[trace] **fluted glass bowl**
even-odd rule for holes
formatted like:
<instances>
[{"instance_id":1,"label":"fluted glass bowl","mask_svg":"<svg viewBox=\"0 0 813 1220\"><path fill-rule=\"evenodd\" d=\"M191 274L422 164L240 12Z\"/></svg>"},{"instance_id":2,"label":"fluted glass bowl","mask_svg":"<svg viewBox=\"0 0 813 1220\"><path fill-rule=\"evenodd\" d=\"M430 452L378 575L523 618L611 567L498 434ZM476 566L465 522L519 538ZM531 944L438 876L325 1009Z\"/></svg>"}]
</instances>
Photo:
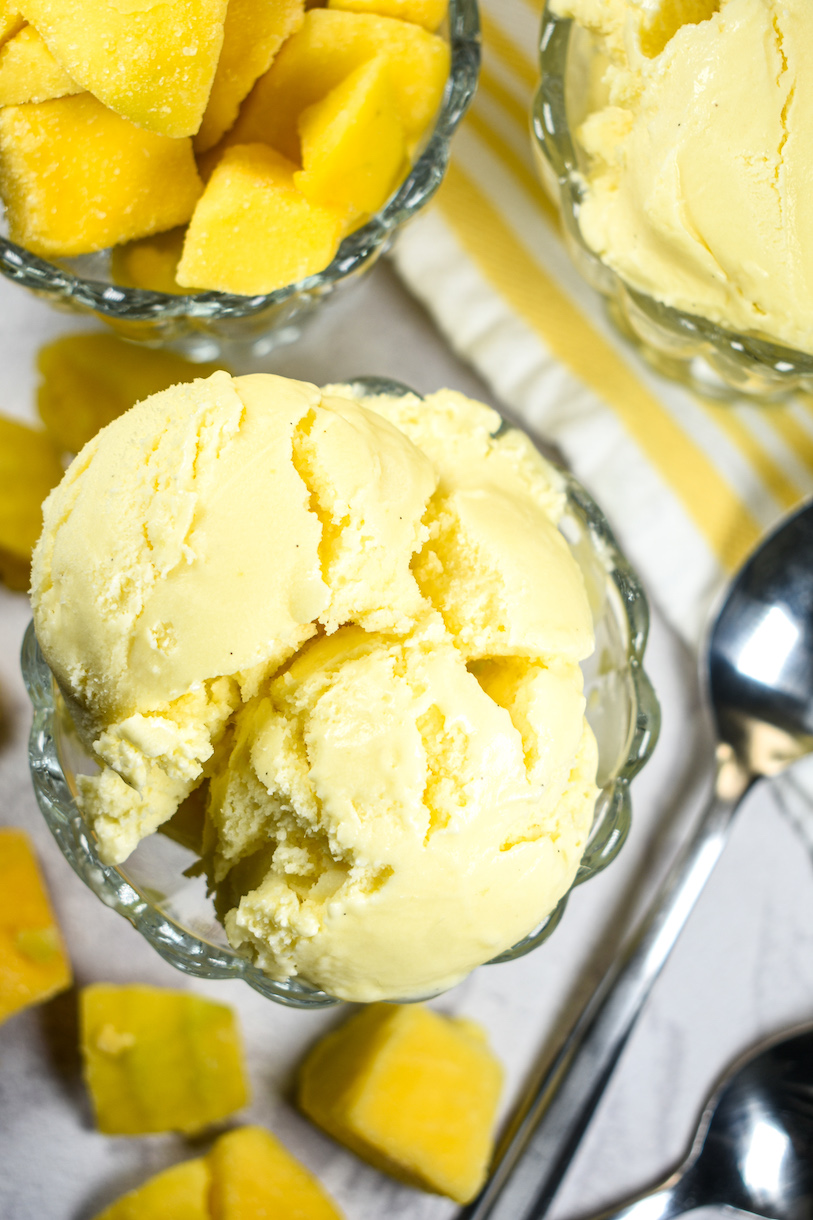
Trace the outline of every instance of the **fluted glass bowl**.
<instances>
[{"instance_id":1,"label":"fluted glass bowl","mask_svg":"<svg viewBox=\"0 0 813 1220\"><path fill-rule=\"evenodd\" d=\"M333 261L323 271L265 295L245 296L212 291L176 295L123 287L113 283L110 273L110 250L52 263L44 260L8 240L4 222L0 229L0 272L60 308L97 315L125 338L155 346L171 346L195 360L209 360L234 348L260 355L296 338L306 318L341 286L357 281L390 246L399 230L427 204L439 186L447 167L452 136L475 93L480 65L480 38L477 0L449 0L448 18L439 33L450 41L451 65L441 105L426 145L399 189L370 221L344 239Z\"/></svg>"},{"instance_id":2,"label":"fluted glass bowl","mask_svg":"<svg viewBox=\"0 0 813 1220\"><path fill-rule=\"evenodd\" d=\"M144 840L122 866L107 866L100 861L95 836L76 806L76 775L97 769L79 741L58 688L42 656L31 623L22 646L22 670L34 710L29 750L30 769L39 806L65 857L85 883L109 906L119 912L176 968L204 978L240 978L268 998L292 1007L319 1008L339 1002L296 978L277 983L229 945L201 876L184 875L198 861L194 853L160 832ZM619 550L607 522L597 505L573 477L562 471L567 497L566 511L560 526L583 572L595 626L596 649L583 666L588 719L596 735L599 751L598 782L600 790L588 845L573 885L579 885L601 871L617 854L626 838L631 818L629 782L652 754L661 721L658 704L642 664L649 623L647 602L637 578ZM567 895L538 927L494 962L513 960L538 947L560 922L567 900ZM412 393L407 387L383 379L368 378L352 383L362 397Z\"/></svg>"},{"instance_id":3,"label":"fluted glass bowl","mask_svg":"<svg viewBox=\"0 0 813 1220\"><path fill-rule=\"evenodd\" d=\"M799 390L813 393L813 355L787 348L753 335L729 331L704 318L669 307L628 285L587 246L578 227L587 159L575 135L590 109L591 87L599 51L592 35L572 20L556 16L546 4L542 20L540 40L541 81L535 97L532 118L533 144L541 180L561 211L565 239L576 266L586 281L606 299L611 317L623 334L634 342L648 362L660 372L705 394L724 399L746 396L761 399L777 399Z\"/></svg>"}]
</instances>

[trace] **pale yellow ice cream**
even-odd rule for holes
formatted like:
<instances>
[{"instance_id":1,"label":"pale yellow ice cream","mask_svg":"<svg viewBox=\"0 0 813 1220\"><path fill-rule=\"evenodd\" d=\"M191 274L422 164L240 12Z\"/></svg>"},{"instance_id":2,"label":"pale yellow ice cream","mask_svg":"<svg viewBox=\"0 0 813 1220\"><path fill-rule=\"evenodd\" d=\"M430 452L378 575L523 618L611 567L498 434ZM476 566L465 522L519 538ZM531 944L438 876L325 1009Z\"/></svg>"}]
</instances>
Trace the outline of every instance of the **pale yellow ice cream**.
<instances>
[{"instance_id":1,"label":"pale yellow ice cream","mask_svg":"<svg viewBox=\"0 0 813 1220\"><path fill-rule=\"evenodd\" d=\"M578 220L586 243L630 285L673 307L707 318L731 330L750 333L807 352L813 351L813 20L811 0L554 0L554 8L592 31L607 62L604 97L577 133L589 156L585 196Z\"/></svg>"},{"instance_id":2,"label":"pale yellow ice cream","mask_svg":"<svg viewBox=\"0 0 813 1220\"><path fill-rule=\"evenodd\" d=\"M450 985L533 929L571 884L589 832L595 798L596 747L585 721L580 662L593 649L592 625L581 574L555 524L564 500L559 478L520 432L496 435L497 414L454 393L354 401L348 387L318 387L267 375L217 375L152 396L105 429L81 452L45 506L45 527L34 558L32 596L38 640L102 769L80 781L80 798L107 861L120 862L195 789L205 796L209 864L230 939L277 979L297 975L343 998L363 1000L420 996Z\"/></svg>"}]
</instances>

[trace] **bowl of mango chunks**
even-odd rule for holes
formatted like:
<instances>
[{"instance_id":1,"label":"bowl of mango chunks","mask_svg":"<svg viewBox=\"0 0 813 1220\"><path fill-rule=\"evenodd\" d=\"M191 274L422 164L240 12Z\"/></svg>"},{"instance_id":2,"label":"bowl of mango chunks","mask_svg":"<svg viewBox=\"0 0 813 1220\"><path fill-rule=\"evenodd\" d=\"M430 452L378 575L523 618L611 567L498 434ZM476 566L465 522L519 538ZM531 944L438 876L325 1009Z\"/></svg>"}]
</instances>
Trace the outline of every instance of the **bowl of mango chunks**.
<instances>
[{"instance_id":1,"label":"bowl of mango chunks","mask_svg":"<svg viewBox=\"0 0 813 1220\"><path fill-rule=\"evenodd\" d=\"M202 360L235 343L262 352L295 337L302 321L325 297L368 270L437 189L447 166L451 137L474 94L479 68L479 25L476 0L327 0L327 7L306 7L308 0L142 0L0 0L0 193L6 212L0 231L0 272L62 308L96 314L128 339L174 347Z\"/></svg>"}]
</instances>

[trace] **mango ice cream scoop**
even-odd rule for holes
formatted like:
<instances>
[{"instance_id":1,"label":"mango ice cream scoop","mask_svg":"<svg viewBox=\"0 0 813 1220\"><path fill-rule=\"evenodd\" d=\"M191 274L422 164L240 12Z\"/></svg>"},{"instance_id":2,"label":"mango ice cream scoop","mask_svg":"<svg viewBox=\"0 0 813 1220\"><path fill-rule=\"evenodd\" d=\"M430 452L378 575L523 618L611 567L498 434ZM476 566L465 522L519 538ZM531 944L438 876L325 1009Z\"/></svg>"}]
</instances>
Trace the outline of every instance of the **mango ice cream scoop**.
<instances>
[{"instance_id":1,"label":"mango ice cream scoop","mask_svg":"<svg viewBox=\"0 0 813 1220\"><path fill-rule=\"evenodd\" d=\"M78 779L80 804L106 862L119 863L188 800L204 811L204 860L229 939L274 979L297 977L340 998L365 1001L419 997L443 990L535 929L570 887L586 844L595 805L596 744L585 718L580 663L593 649L593 627L581 572L556 524L565 500L561 478L521 432L500 429L497 413L448 390L426 397L365 396L356 386L318 387L269 375L217 374L152 396L110 424L84 447L44 506L44 529L33 558L32 601L39 644L99 771Z\"/></svg>"}]
</instances>

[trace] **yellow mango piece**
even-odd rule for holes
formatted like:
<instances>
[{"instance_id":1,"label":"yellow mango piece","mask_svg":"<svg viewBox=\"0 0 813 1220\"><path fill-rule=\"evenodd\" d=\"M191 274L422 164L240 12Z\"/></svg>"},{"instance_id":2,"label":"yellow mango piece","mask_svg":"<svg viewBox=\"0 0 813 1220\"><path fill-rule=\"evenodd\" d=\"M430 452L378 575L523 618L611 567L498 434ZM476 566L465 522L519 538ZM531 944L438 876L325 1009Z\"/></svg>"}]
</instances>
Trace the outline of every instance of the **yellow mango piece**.
<instances>
[{"instance_id":1,"label":"yellow mango piece","mask_svg":"<svg viewBox=\"0 0 813 1220\"><path fill-rule=\"evenodd\" d=\"M393 92L386 57L378 56L359 67L320 102L304 110L299 121L303 169L294 175L294 182L311 201L344 207L351 215L372 214L384 203L409 167L403 130Z\"/></svg>"},{"instance_id":2,"label":"yellow mango piece","mask_svg":"<svg viewBox=\"0 0 813 1220\"><path fill-rule=\"evenodd\" d=\"M341 1214L314 1177L266 1130L258 1127L244 1127L227 1133L218 1139L208 1156L212 1177L210 1204L212 1220L260 1220L265 1217L283 1220L341 1220Z\"/></svg>"},{"instance_id":3,"label":"yellow mango piece","mask_svg":"<svg viewBox=\"0 0 813 1220\"><path fill-rule=\"evenodd\" d=\"M297 122L302 111L322 99L354 70L374 56L383 55L387 60L397 106L407 140L418 138L424 132L439 107L449 70L449 47L442 39L414 24L387 17L317 8L309 10L299 31L286 41L267 73L256 83L227 139L227 144L265 142L296 162L300 158Z\"/></svg>"},{"instance_id":4,"label":"yellow mango piece","mask_svg":"<svg viewBox=\"0 0 813 1220\"><path fill-rule=\"evenodd\" d=\"M435 31L440 25L446 14L448 6L447 0L328 0L327 8L360 13L373 13L415 23L430 31Z\"/></svg>"},{"instance_id":5,"label":"yellow mango piece","mask_svg":"<svg viewBox=\"0 0 813 1220\"><path fill-rule=\"evenodd\" d=\"M0 0L0 46L17 33L25 24L25 19L17 9L16 0Z\"/></svg>"},{"instance_id":6,"label":"yellow mango piece","mask_svg":"<svg viewBox=\"0 0 813 1220\"><path fill-rule=\"evenodd\" d=\"M96 1216L93 1220L210 1220L208 1197L211 1178L207 1160L203 1157L178 1164L156 1175L140 1187L126 1194Z\"/></svg>"},{"instance_id":7,"label":"yellow mango piece","mask_svg":"<svg viewBox=\"0 0 813 1220\"><path fill-rule=\"evenodd\" d=\"M234 1013L229 1007L190 993L145 986L121 986L98 984L84 988L80 997L81 1043L85 1074L99 1130L108 1134L140 1134L170 1130L196 1132L226 1117L246 1104L247 1092L239 1033Z\"/></svg>"},{"instance_id":8,"label":"yellow mango piece","mask_svg":"<svg viewBox=\"0 0 813 1220\"><path fill-rule=\"evenodd\" d=\"M209 376L223 364L195 364L169 351L138 348L107 332L83 333L59 337L39 350L37 360L40 382L37 392L38 411L45 427L60 447L75 453L103 427L136 403L172 385Z\"/></svg>"},{"instance_id":9,"label":"yellow mango piece","mask_svg":"<svg viewBox=\"0 0 813 1220\"><path fill-rule=\"evenodd\" d=\"M45 43L33 27L27 24L17 33L0 46L0 106L17 105L29 102L39 102L81 92L83 88L74 82L52 56Z\"/></svg>"},{"instance_id":10,"label":"yellow mango piece","mask_svg":"<svg viewBox=\"0 0 813 1220\"><path fill-rule=\"evenodd\" d=\"M41 505L48 493L61 479L64 472L58 450L45 432L0 415L0 577L12 589L26 590L29 584L31 551L42 529Z\"/></svg>"},{"instance_id":11,"label":"yellow mango piece","mask_svg":"<svg viewBox=\"0 0 813 1220\"><path fill-rule=\"evenodd\" d=\"M503 1073L478 1027L467 1020L446 1018L420 1005L374 1004L365 1009L316 1044L302 1066L299 1085L299 1106L313 1121L372 1165L411 1185L448 1196L462 1204L473 1198L484 1182L492 1150L492 1134Z\"/></svg>"},{"instance_id":12,"label":"yellow mango piece","mask_svg":"<svg viewBox=\"0 0 813 1220\"><path fill-rule=\"evenodd\" d=\"M47 258L68 256L100 250L111 245L174 227L187 221L203 188L195 164L190 140L172 139L145 131L114 114L88 93L37 103L0 109L0 192L6 204L10 239Z\"/></svg>"},{"instance_id":13,"label":"yellow mango piece","mask_svg":"<svg viewBox=\"0 0 813 1220\"><path fill-rule=\"evenodd\" d=\"M127 287L143 289L171 294L184 294L187 290L178 285L175 274L186 233L185 227L177 227L171 230L117 246L111 251L111 276L117 284Z\"/></svg>"},{"instance_id":14,"label":"yellow mango piece","mask_svg":"<svg viewBox=\"0 0 813 1220\"><path fill-rule=\"evenodd\" d=\"M41 1002L70 986L72 979L70 967L30 840L24 831L12 828L0 829L0 1022L21 1009Z\"/></svg>"},{"instance_id":15,"label":"yellow mango piece","mask_svg":"<svg viewBox=\"0 0 813 1220\"><path fill-rule=\"evenodd\" d=\"M298 29L304 17L304 0L229 0L225 21L223 45L208 102L200 128L194 138L195 152L202 152L213 146L234 123L240 104L250 91L258 77L266 72L284 40Z\"/></svg>"},{"instance_id":16,"label":"yellow mango piece","mask_svg":"<svg viewBox=\"0 0 813 1220\"><path fill-rule=\"evenodd\" d=\"M176 274L179 284L248 295L267 293L322 270L331 260L340 243L345 211L312 203L294 185L295 166L262 144L229 148L216 167L193 214Z\"/></svg>"},{"instance_id":17,"label":"yellow mango piece","mask_svg":"<svg viewBox=\"0 0 813 1220\"><path fill-rule=\"evenodd\" d=\"M120 116L149 131L172 137L190 136L198 130L209 95L223 40L223 29L227 0L21 0L21 11L42 35L56 59L72 78Z\"/></svg>"}]
</instances>

